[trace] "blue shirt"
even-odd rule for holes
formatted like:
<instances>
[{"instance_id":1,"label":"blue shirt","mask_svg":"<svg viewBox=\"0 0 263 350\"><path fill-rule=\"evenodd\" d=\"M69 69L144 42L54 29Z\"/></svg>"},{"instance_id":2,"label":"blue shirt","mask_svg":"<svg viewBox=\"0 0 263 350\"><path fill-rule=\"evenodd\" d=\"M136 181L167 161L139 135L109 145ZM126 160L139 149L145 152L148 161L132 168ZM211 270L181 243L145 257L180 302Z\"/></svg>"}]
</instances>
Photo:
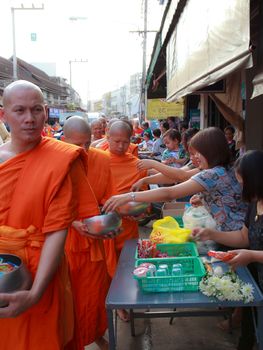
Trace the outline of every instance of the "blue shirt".
<instances>
[{"instance_id":1,"label":"blue shirt","mask_svg":"<svg viewBox=\"0 0 263 350\"><path fill-rule=\"evenodd\" d=\"M241 229L244 222L247 210L247 205L242 200L242 189L235 176L233 168L228 170L220 165L213 168L204 170L190 178L198 183L205 189L202 193L203 200L205 205L217 223L219 229L223 231L232 231Z\"/></svg>"},{"instance_id":2,"label":"blue shirt","mask_svg":"<svg viewBox=\"0 0 263 350\"><path fill-rule=\"evenodd\" d=\"M180 159L182 159L186 157L186 154L184 149L182 145L180 143L178 150L172 150L165 149L162 155L162 156L161 160L164 161L171 158ZM176 163L172 163L168 166L179 168L182 167L183 164Z\"/></svg>"}]
</instances>

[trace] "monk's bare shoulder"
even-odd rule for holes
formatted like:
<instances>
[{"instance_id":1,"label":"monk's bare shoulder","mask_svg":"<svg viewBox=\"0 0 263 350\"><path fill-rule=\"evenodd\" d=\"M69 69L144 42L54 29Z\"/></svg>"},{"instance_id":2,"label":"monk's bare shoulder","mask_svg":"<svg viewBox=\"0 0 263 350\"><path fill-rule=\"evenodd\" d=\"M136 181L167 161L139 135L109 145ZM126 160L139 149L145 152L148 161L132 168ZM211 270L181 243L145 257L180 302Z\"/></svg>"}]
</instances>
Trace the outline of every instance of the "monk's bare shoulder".
<instances>
[{"instance_id":1,"label":"monk's bare shoulder","mask_svg":"<svg viewBox=\"0 0 263 350\"><path fill-rule=\"evenodd\" d=\"M10 147L10 141L1 145L0 146L0 163L2 163L6 161L12 157L12 153Z\"/></svg>"}]
</instances>

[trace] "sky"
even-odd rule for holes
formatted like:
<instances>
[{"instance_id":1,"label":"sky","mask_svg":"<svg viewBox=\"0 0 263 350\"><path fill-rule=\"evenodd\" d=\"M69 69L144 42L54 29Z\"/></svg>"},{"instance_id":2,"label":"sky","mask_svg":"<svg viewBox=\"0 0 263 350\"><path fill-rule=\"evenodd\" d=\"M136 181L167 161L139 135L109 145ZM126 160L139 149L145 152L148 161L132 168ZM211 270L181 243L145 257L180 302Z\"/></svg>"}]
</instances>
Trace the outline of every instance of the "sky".
<instances>
[{"instance_id":1,"label":"sky","mask_svg":"<svg viewBox=\"0 0 263 350\"><path fill-rule=\"evenodd\" d=\"M2 31L0 57L9 58L13 55L12 24L11 7L32 7L32 2L35 7L41 7L44 3L44 10L15 10L16 55L29 63L36 62L56 63L56 75L70 80L70 68L69 61L79 60L86 61L81 63L73 62L71 66L72 85L79 93L84 103L89 99L99 99L103 93L114 90L129 81L130 75L142 71L142 36L130 31L143 30L143 0L53 0L33 1L1 0L0 5ZM165 6L161 6L158 0L148 0L148 30L159 30L163 11ZM147 43L147 61L149 62L156 33L149 33ZM36 41L31 40L31 33L36 33ZM77 20L72 20L71 17L77 17Z\"/></svg>"}]
</instances>

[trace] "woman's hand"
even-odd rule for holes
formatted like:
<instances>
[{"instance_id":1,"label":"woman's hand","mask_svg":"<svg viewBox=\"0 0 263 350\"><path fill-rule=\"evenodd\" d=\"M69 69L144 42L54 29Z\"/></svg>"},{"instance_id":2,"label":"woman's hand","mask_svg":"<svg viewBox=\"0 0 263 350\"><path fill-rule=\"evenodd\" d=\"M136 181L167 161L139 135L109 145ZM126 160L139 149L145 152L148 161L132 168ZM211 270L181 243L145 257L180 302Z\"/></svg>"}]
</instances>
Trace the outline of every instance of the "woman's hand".
<instances>
[{"instance_id":1,"label":"woman's hand","mask_svg":"<svg viewBox=\"0 0 263 350\"><path fill-rule=\"evenodd\" d=\"M212 240L212 230L207 228L195 228L192 230L191 237L195 240L205 241L208 240Z\"/></svg>"},{"instance_id":2,"label":"woman's hand","mask_svg":"<svg viewBox=\"0 0 263 350\"><path fill-rule=\"evenodd\" d=\"M190 198L190 204L195 207L201 206L203 205L202 198L200 197L201 196L196 194L194 195Z\"/></svg>"},{"instance_id":3,"label":"woman's hand","mask_svg":"<svg viewBox=\"0 0 263 350\"><path fill-rule=\"evenodd\" d=\"M102 211L106 212L107 213L113 211L119 207L120 206L127 203L132 200L130 193L124 193L126 194L117 195L113 196L106 201L102 209Z\"/></svg>"},{"instance_id":4,"label":"woman's hand","mask_svg":"<svg viewBox=\"0 0 263 350\"><path fill-rule=\"evenodd\" d=\"M231 267L234 271L237 267L241 266L245 266L252 262L253 262L253 252L250 250L244 249L241 249L237 250L232 250L230 251L236 255L230 260L226 262L231 266Z\"/></svg>"},{"instance_id":5,"label":"woman's hand","mask_svg":"<svg viewBox=\"0 0 263 350\"><path fill-rule=\"evenodd\" d=\"M144 184L144 179L141 179L139 180L132 185L130 190L133 192L137 192L140 191L141 188Z\"/></svg>"},{"instance_id":6,"label":"woman's hand","mask_svg":"<svg viewBox=\"0 0 263 350\"><path fill-rule=\"evenodd\" d=\"M138 170L146 170L154 168L154 164L155 162L154 160L144 159L139 161L138 160L137 166Z\"/></svg>"}]
</instances>

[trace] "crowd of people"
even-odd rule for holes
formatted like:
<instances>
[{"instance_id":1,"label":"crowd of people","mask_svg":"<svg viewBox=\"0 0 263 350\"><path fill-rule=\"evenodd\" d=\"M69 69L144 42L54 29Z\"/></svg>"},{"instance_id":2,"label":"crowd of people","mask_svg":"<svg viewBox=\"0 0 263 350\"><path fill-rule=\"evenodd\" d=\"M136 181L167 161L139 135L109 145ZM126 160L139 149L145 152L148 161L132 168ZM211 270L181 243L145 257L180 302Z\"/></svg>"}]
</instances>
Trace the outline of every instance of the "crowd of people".
<instances>
[{"instance_id":1,"label":"crowd of people","mask_svg":"<svg viewBox=\"0 0 263 350\"><path fill-rule=\"evenodd\" d=\"M176 125L174 117L161 121L159 127L152 130L148 122L133 124L124 118L108 120L102 117L90 125L83 117L72 116L65 121L62 140L53 139L54 133L47 123L47 110L41 90L35 85L26 81L16 81L7 86L4 92L0 120L10 131L0 146L0 252L15 254L21 257L33 277L33 283L31 289L9 293L0 293L0 301L8 305L0 309L0 334L2 347L7 350L15 349L22 350L48 349L83 350L86 345L96 342L101 350L109 349L104 334L107 328L105 301L110 282L115 273L118 260L125 241L139 237L137 220L131 217L123 217L121 234L116 237L112 236L99 240L89 233L83 220L98 215L101 211L110 212L130 201L145 202L160 202L189 197L192 205L205 205L217 223L217 230L197 229L192 233L203 240L210 239L236 249L234 258L229 262L232 267L254 263L256 270L255 277L262 288L263 183L263 151L251 151L238 158L233 139L234 131L230 125L223 131L213 126L199 131L184 124ZM242 333L238 346L239 350L252 350L254 339L253 324L250 310L243 313ZM128 321L130 316L126 310L117 310L121 320ZM153 190L147 188L151 183L166 186Z\"/></svg>"}]
</instances>

